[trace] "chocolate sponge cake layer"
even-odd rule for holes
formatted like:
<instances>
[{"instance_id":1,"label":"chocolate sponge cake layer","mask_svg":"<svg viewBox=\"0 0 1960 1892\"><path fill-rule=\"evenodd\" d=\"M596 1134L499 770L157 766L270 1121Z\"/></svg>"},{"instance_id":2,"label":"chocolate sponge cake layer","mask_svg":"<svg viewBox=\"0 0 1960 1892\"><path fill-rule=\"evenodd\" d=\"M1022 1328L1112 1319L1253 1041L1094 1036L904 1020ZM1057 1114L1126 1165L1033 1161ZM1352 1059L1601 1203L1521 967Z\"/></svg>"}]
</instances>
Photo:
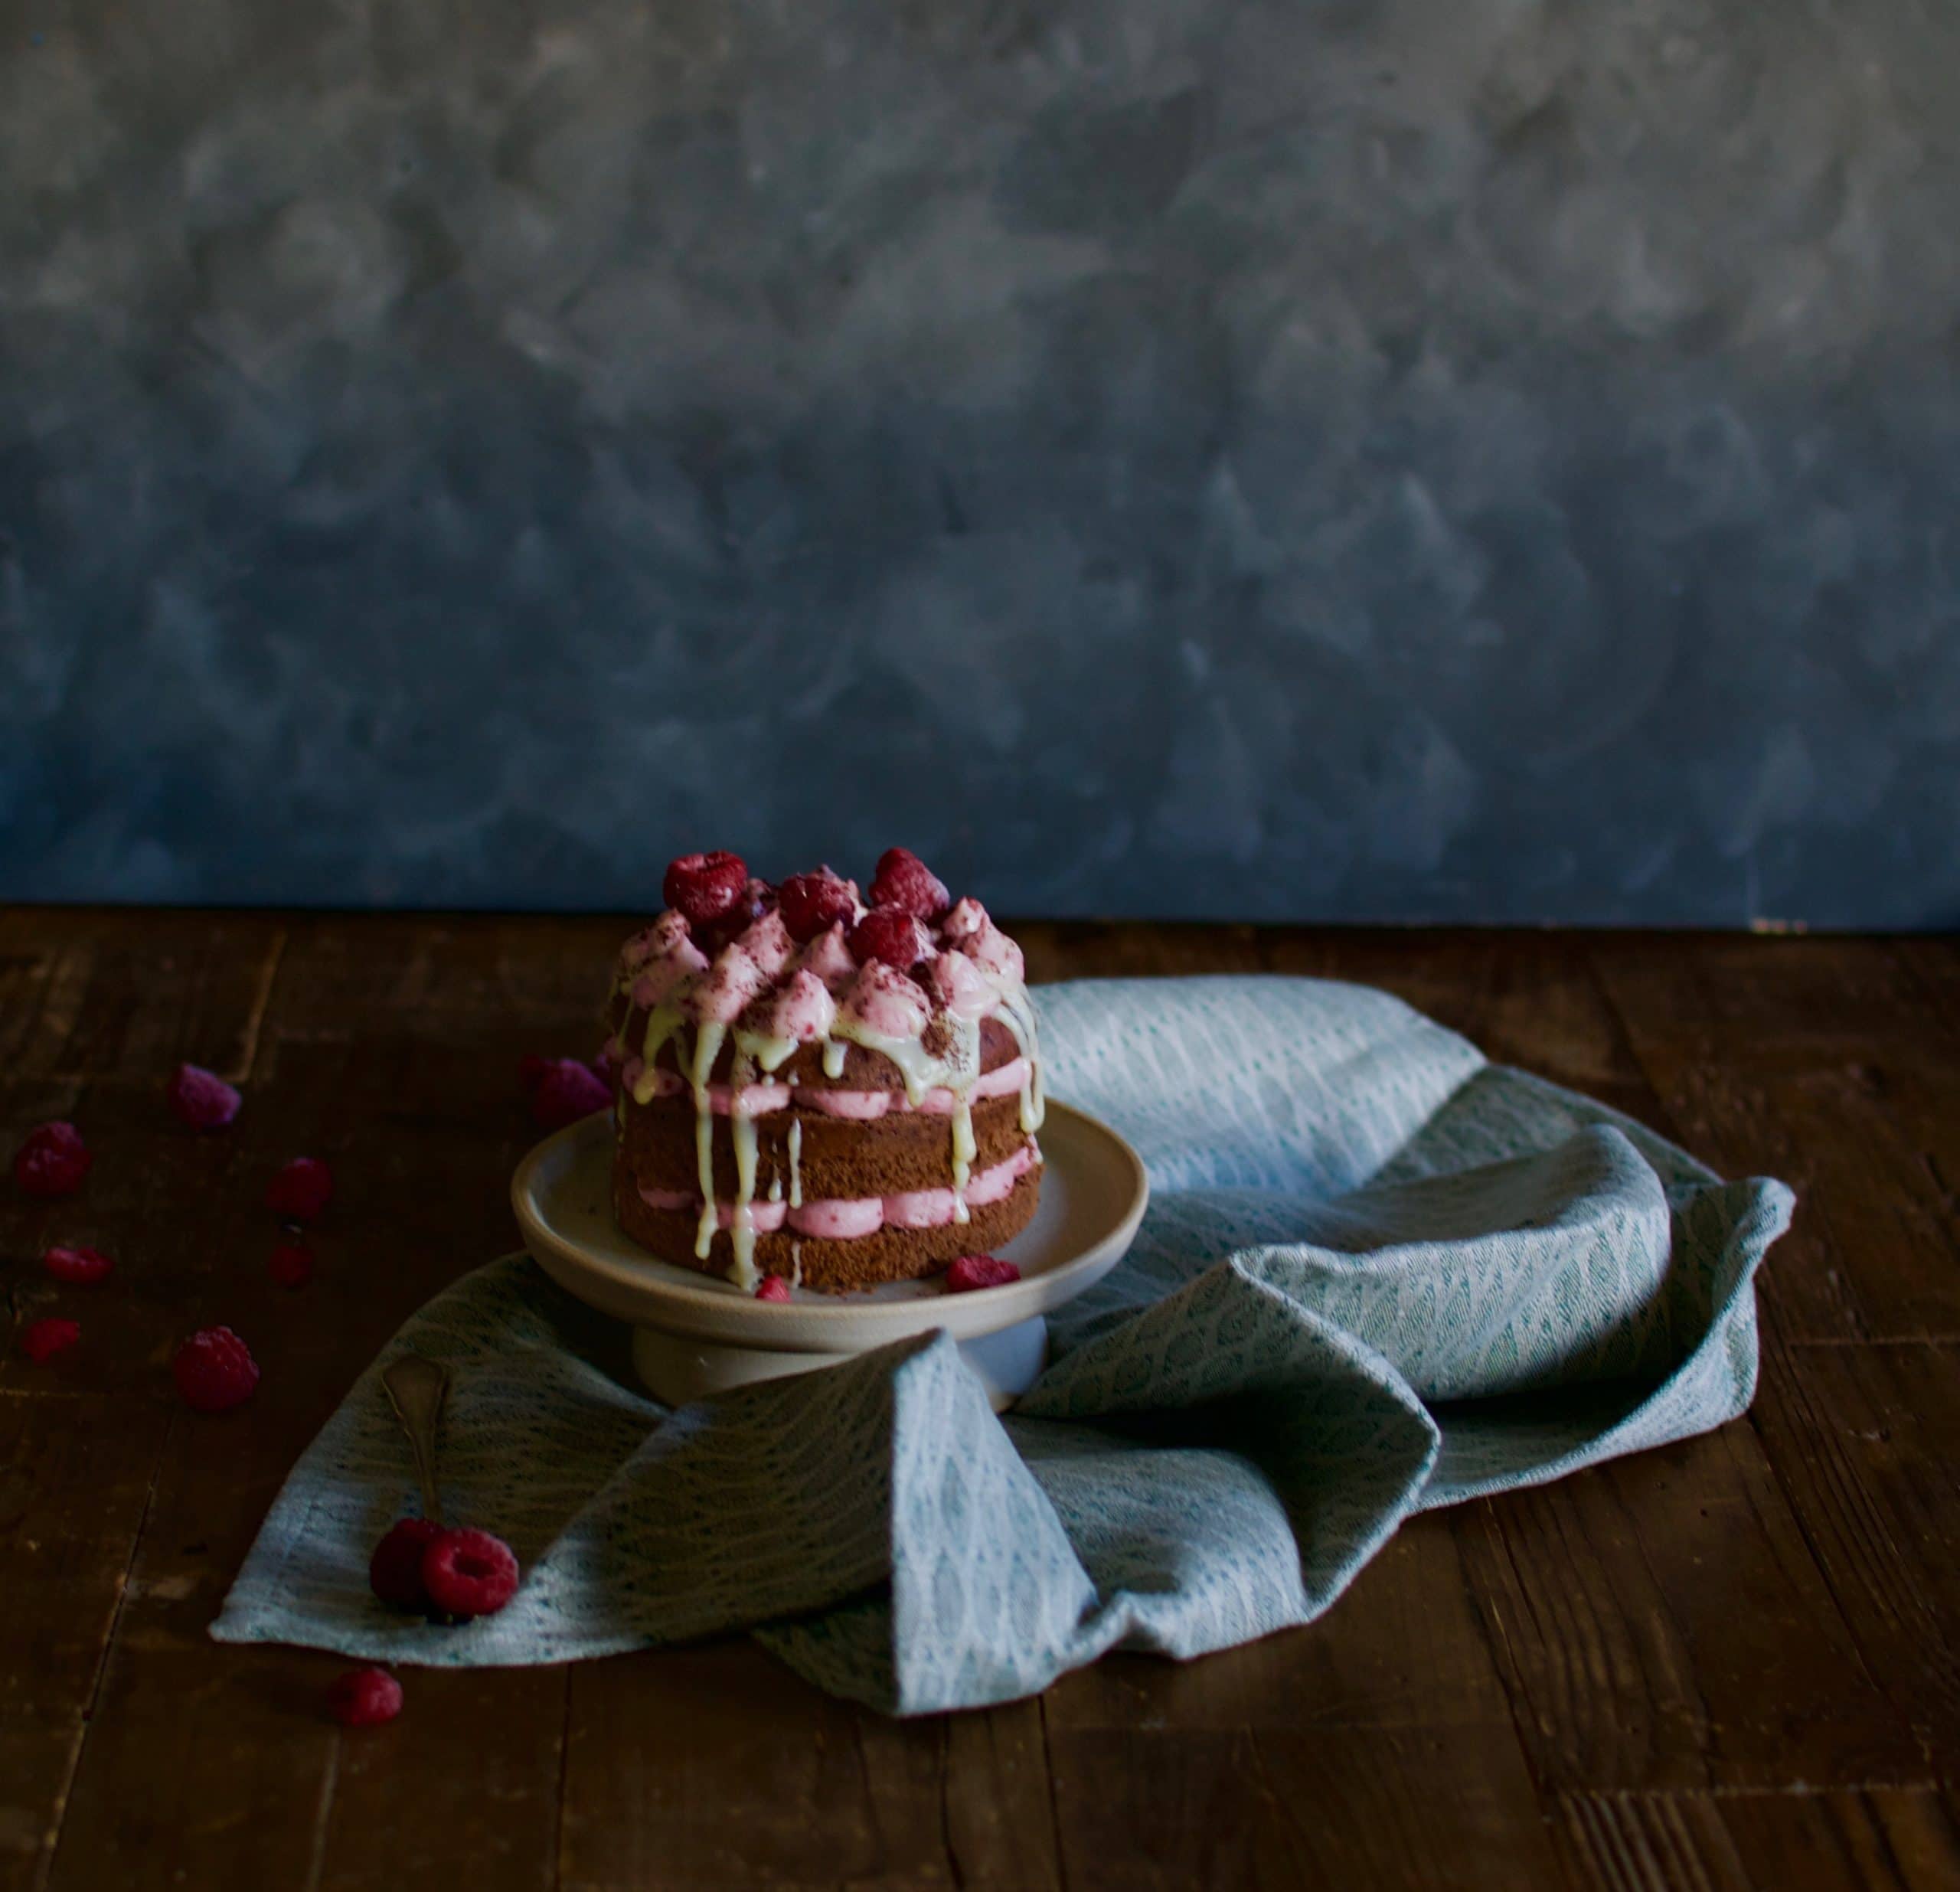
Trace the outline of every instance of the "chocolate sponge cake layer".
<instances>
[{"instance_id":1,"label":"chocolate sponge cake layer","mask_svg":"<svg viewBox=\"0 0 1960 1892\"><path fill-rule=\"evenodd\" d=\"M789 1145L792 1125L800 1126L795 1169L802 1200L858 1199L947 1186L952 1175L953 1121L950 1116L893 1109L880 1118L863 1122L792 1107L753 1119L757 1144L754 1191L757 1199L767 1199L778 1184L786 1200L792 1191ZM695 1118L691 1099L683 1096L625 1105L620 1162L636 1182L650 1188L701 1192ZM976 1175L1011 1156L1027 1139L1021 1128L1019 1099L1011 1096L978 1100L971 1113L976 1150L970 1168ZM733 1200L737 1194L738 1178L730 1120L717 1116L711 1122L714 1194L718 1200Z\"/></svg>"},{"instance_id":2,"label":"chocolate sponge cake layer","mask_svg":"<svg viewBox=\"0 0 1960 1892\"><path fill-rule=\"evenodd\" d=\"M1038 1166L1019 1180L1002 1201L973 1211L969 1221L923 1230L887 1227L864 1237L829 1240L776 1231L756 1237L753 1263L760 1273L798 1279L802 1287L838 1293L936 1273L960 1256L997 1250L1027 1227L1038 1205L1041 1171ZM642 1201L622 1168L616 1168L615 1210L621 1230L658 1258L710 1276L727 1276L734 1258L727 1233L717 1232L704 1259L695 1256L697 1219L691 1212L652 1209Z\"/></svg>"}]
</instances>

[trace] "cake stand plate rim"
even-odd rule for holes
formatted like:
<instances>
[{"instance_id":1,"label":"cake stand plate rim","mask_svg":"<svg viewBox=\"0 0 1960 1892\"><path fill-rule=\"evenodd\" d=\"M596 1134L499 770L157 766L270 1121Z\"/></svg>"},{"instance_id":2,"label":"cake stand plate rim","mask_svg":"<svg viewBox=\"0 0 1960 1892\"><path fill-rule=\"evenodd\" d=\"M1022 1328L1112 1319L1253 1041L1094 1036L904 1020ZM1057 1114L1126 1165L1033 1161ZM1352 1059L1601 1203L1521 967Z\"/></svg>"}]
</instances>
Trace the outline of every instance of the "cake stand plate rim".
<instances>
[{"instance_id":1,"label":"cake stand plate rim","mask_svg":"<svg viewBox=\"0 0 1960 1892\"><path fill-rule=\"evenodd\" d=\"M1042 1217L1001 1251L1031 1269L1021 1281L961 1295L923 1291L903 1299L804 1294L789 1303L758 1302L726 1283L645 1255L611 1222L609 1170L612 1139L610 1113L596 1113L547 1137L524 1156L511 1178L511 1198L528 1251L550 1277L577 1299L633 1325L705 1341L782 1352L858 1353L942 1328L960 1340L991 1333L1053 1311L1096 1283L1127 1252L1148 1202L1149 1183L1140 1156L1116 1130L1061 1100L1050 1100L1044 1129L1044 1194L1055 1185L1086 1192L1090 1200L1082 1212L1090 1238L1050 1259L1041 1240ZM603 1194L603 1242L584 1239L571 1224L599 1222L594 1191ZM587 1198L576 1214L567 1212L564 1193L582 1187Z\"/></svg>"}]
</instances>

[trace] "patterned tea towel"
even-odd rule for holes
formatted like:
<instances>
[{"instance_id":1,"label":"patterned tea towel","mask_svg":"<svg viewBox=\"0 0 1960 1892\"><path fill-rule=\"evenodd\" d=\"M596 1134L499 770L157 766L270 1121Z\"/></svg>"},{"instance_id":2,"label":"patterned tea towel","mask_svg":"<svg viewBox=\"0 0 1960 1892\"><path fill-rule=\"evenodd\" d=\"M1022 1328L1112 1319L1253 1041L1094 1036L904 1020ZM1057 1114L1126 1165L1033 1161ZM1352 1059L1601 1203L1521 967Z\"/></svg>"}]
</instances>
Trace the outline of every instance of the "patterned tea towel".
<instances>
[{"instance_id":1,"label":"patterned tea towel","mask_svg":"<svg viewBox=\"0 0 1960 1892\"><path fill-rule=\"evenodd\" d=\"M1720 1425L1748 1406L1758 1366L1753 1272L1793 1206L1779 1181L1726 1181L1615 1111L1511 1069L1380 992L1277 977L1076 982L1037 992L1051 1090L1119 1129L1148 1163L1154 1196L1131 1254L1099 1287L1053 1316L1050 1365L1014 1413L997 1418L944 1332L668 1413L630 1382L618 1335L515 1255L468 1275L413 1317L358 1382L291 1473L211 1632L219 1640L297 1642L391 1662L454 1666L547 1663L744 1629L825 1688L906 1715L1025 1696L1115 1646L1191 1658L1318 1617L1411 1511L1532 1483ZM449 1515L495 1528L518 1553L524 1586L502 1613L457 1629L392 1614L368 1593L371 1547L416 1501L410 1459L379 1382L380 1365L404 1349L446 1360L456 1371L443 1480Z\"/></svg>"}]
</instances>

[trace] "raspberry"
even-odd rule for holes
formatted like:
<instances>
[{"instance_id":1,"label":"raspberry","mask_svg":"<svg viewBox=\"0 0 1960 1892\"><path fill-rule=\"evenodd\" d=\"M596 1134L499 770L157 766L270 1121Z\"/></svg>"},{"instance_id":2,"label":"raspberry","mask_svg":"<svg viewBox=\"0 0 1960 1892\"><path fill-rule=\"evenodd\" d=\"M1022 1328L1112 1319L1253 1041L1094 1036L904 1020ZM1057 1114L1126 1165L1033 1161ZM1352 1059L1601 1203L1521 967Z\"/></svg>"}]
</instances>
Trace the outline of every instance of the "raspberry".
<instances>
[{"instance_id":1,"label":"raspberry","mask_svg":"<svg viewBox=\"0 0 1960 1892\"><path fill-rule=\"evenodd\" d=\"M910 913L888 907L874 908L852 929L848 939L851 950L861 962L876 959L904 972L931 951L931 939L921 922Z\"/></svg>"},{"instance_id":2,"label":"raspberry","mask_svg":"<svg viewBox=\"0 0 1960 1892\"><path fill-rule=\"evenodd\" d=\"M717 920L737 905L746 892L749 878L746 864L737 855L720 851L683 855L669 864L664 878L663 893L668 907L679 912L694 927Z\"/></svg>"},{"instance_id":3,"label":"raspberry","mask_svg":"<svg viewBox=\"0 0 1960 1892\"><path fill-rule=\"evenodd\" d=\"M949 890L917 856L905 848L896 847L887 850L880 858L870 891L871 904L875 907L890 907L929 920L946 911L951 904Z\"/></svg>"},{"instance_id":4,"label":"raspberry","mask_svg":"<svg viewBox=\"0 0 1960 1892\"><path fill-rule=\"evenodd\" d=\"M765 881L753 877L747 881L741 894L724 912L700 930L698 944L711 957L747 930L756 922L775 909L778 899L776 890Z\"/></svg>"},{"instance_id":5,"label":"raspberry","mask_svg":"<svg viewBox=\"0 0 1960 1892\"><path fill-rule=\"evenodd\" d=\"M78 1324L71 1319L50 1317L34 1321L24 1329L20 1339L23 1351L38 1364L77 1343L81 1332Z\"/></svg>"},{"instance_id":6,"label":"raspberry","mask_svg":"<svg viewBox=\"0 0 1960 1892\"><path fill-rule=\"evenodd\" d=\"M178 1119L194 1130L203 1131L227 1126L235 1119L243 1102L239 1091L210 1071L188 1064L180 1064L166 1089L166 1102Z\"/></svg>"},{"instance_id":7,"label":"raspberry","mask_svg":"<svg viewBox=\"0 0 1960 1892\"><path fill-rule=\"evenodd\" d=\"M500 1538L479 1529L464 1528L445 1531L430 1543L424 1552L420 1573L430 1600L437 1608L461 1617L476 1617L495 1613L507 1604L518 1588L519 1569L513 1552Z\"/></svg>"},{"instance_id":8,"label":"raspberry","mask_svg":"<svg viewBox=\"0 0 1960 1892\"><path fill-rule=\"evenodd\" d=\"M403 1691L398 1681L378 1666L347 1671L336 1680L328 1691L328 1705L333 1717L344 1726L354 1727L375 1725L390 1721L399 1714L403 1704Z\"/></svg>"},{"instance_id":9,"label":"raspberry","mask_svg":"<svg viewBox=\"0 0 1960 1892\"><path fill-rule=\"evenodd\" d=\"M757 1300L773 1302L789 1302L792 1298L790 1284L785 1277L769 1274L762 1280L755 1292L754 1298Z\"/></svg>"},{"instance_id":10,"label":"raspberry","mask_svg":"<svg viewBox=\"0 0 1960 1892\"><path fill-rule=\"evenodd\" d=\"M945 1289L949 1292L970 1292L1020 1280L1022 1272L1016 1263L985 1254L961 1256L950 1263L945 1276Z\"/></svg>"},{"instance_id":11,"label":"raspberry","mask_svg":"<svg viewBox=\"0 0 1960 1892\"><path fill-rule=\"evenodd\" d=\"M305 1285L312 1276L315 1260L312 1250L304 1243L289 1242L276 1245L269 1260L268 1271L273 1281L283 1287L293 1290Z\"/></svg>"},{"instance_id":12,"label":"raspberry","mask_svg":"<svg viewBox=\"0 0 1960 1892\"><path fill-rule=\"evenodd\" d=\"M173 1359L172 1369L177 1387L187 1404L198 1412L213 1413L230 1409L249 1397L259 1381L260 1371L244 1341L230 1329L222 1326L196 1332L181 1344Z\"/></svg>"},{"instance_id":13,"label":"raspberry","mask_svg":"<svg viewBox=\"0 0 1960 1892\"><path fill-rule=\"evenodd\" d=\"M552 1060L531 1094L531 1111L536 1124L553 1131L609 1106L611 1101L611 1092L587 1064L573 1059Z\"/></svg>"},{"instance_id":14,"label":"raspberry","mask_svg":"<svg viewBox=\"0 0 1960 1892\"><path fill-rule=\"evenodd\" d=\"M399 1519L377 1544L371 1557L369 1572L371 1587L378 1599L393 1607L420 1613L429 1609L430 1599L421 1576L421 1564L428 1546L443 1534L443 1528L431 1520L417 1517Z\"/></svg>"},{"instance_id":15,"label":"raspberry","mask_svg":"<svg viewBox=\"0 0 1960 1892\"><path fill-rule=\"evenodd\" d=\"M815 871L790 876L781 885L779 897L782 916L792 938L799 943L807 943L838 920L851 920L856 910L856 887L825 865Z\"/></svg>"},{"instance_id":16,"label":"raspberry","mask_svg":"<svg viewBox=\"0 0 1960 1892\"><path fill-rule=\"evenodd\" d=\"M107 1279L113 1270L113 1260L96 1249L87 1247L54 1247L45 1251L41 1258L44 1270L57 1279L73 1285L95 1285Z\"/></svg>"},{"instance_id":17,"label":"raspberry","mask_svg":"<svg viewBox=\"0 0 1960 1892\"><path fill-rule=\"evenodd\" d=\"M75 1126L68 1122L53 1122L42 1124L30 1132L17 1152L14 1165L15 1178L24 1194L50 1198L70 1194L79 1190L94 1160Z\"/></svg>"},{"instance_id":18,"label":"raspberry","mask_svg":"<svg viewBox=\"0 0 1960 1892\"><path fill-rule=\"evenodd\" d=\"M302 1156L289 1161L270 1181L266 1196L266 1205L286 1221L305 1224L315 1220L322 1214L334 1193L331 1171L322 1160Z\"/></svg>"}]
</instances>

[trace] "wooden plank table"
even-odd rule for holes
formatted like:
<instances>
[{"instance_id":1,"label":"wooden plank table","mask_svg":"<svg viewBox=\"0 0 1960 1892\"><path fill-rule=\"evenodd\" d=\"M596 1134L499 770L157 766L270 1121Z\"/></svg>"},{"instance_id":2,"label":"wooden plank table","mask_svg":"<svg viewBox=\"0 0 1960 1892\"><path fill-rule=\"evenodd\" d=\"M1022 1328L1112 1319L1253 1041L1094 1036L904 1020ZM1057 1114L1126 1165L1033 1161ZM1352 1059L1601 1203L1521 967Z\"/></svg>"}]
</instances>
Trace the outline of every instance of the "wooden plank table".
<instances>
[{"instance_id":1,"label":"wooden plank table","mask_svg":"<svg viewBox=\"0 0 1960 1892\"><path fill-rule=\"evenodd\" d=\"M389 1728L345 1734L320 1711L335 1657L210 1644L204 1632L289 1465L394 1326L449 1276L515 1244L505 1181L531 1136L512 1075L523 1051L589 1050L596 988L620 920L0 910L0 1059L7 1143L43 1118L75 1116L100 1155L83 1196L39 1206L6 1185L0 1272L14 1328L56 1309L83 1320L83 1345L51 1366L0 1357L0 1887L508 1887L1394 1886L1694 1887L1960 1885L1960 945L1951 941L1037 925L1020 929L1035 978L1265 969L1385 985L1510 1060L1632 1110L1730 1173L1774 1172L1800 1191L1798 1219L1764 1275L1765 1371L1754 1411L1714 1436L1410 1523L1322 1623L1188 1665L1117 1657L1009 1707L901 1725L826 1698L741 1641L544 1670L407 1675L409 1707ZM327 1156L339 1181L311 1286L291 1293L268 1279L265 1178L294 1152ZM222 1320L248 1335L265 1372L253 1403L215 1421L178 1406L166 1362L183 1331ZM232 1132L193 1138L162 1109L160 1087L180 1058L209 1065L249 1087ZM93 1241L118 1257L116 1281L92 1292L57 1288L35 1260L51 1240Z\"/></svg>"}]
</instances>

